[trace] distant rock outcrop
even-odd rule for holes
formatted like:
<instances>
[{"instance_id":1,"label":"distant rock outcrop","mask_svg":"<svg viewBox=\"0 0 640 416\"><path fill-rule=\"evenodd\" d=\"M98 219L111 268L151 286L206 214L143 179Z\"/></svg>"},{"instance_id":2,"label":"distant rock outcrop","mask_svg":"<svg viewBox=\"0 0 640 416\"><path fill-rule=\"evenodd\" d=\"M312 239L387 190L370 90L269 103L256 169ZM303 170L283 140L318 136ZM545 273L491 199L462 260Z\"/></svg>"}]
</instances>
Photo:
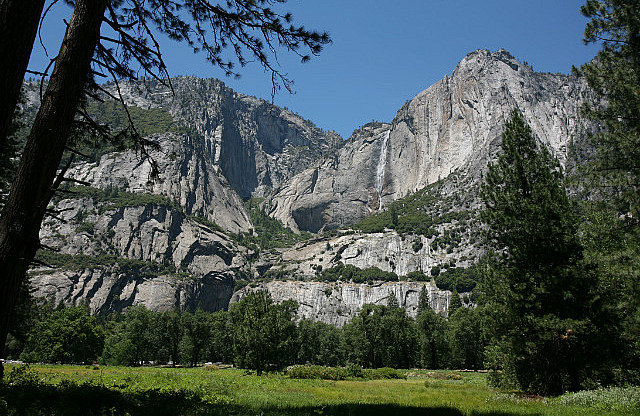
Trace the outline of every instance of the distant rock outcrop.
<instances>
[{"instance_id":1,"label":"distant rock outcrop","mask_svg":"<svg viewBox=\"0 0 640 416\"><path fill-rule=\"evenodd\" d=\"M265 290L270 293L275 302L292 299L299 303L298 316L324 322L332 325L341 326L350 321L365 304L387 305L391 296L395 296L400 306L406 309L409 316L416 317L420 291L425 288L429 296L431 306L437 313L446 314L452 292L439 290L433 283L405 282L393 282L370 285L366 284L285 281L273 281L245 288L235 293L232 298L231 303L237 302L253 291Z\"/></svg>"},{"instance_id":2,"label":"distant rock outcrop","mask_svg":"<svg viewBox=\"0 0 640 416\"><path fill-rule=\"evenodd\" d=\"M499 149L501 133L512 109L519 109L537 137L550 148L563 164L566 159L568 146L572 138L579 130L579 107L590 94L585 82L575 76L536 73L529 66L519 63L507 51L492 52L481 50L469 54L458 64L453 73L416 96L400 109L392 124L374 123L357 130L337 154L328 156L319 164L295 176L272 196L268 204L270 214L294 229L316 232L352 224L383 208L390 202L457 172L479 177Z\"/></svg>"},{"instance_id":3,"label":"distant rock outcrop","mask_svg":"<svg viewBox=\"0 0 640 416\"><path fill-rule=\"evenodd\" d=\"M240 94L227 87L220 81L212 79L200 79L193 77L179 77L172 80L175 95L166 87L157 83L129 83L122 89L126 100L133 105L143 108L163 107L168 109L176 120L198 135L199 145L231 186L241 198L260 197L269 194L273 188L280 186L295 174L305 169L319 157L332 152L343 145L343 140L336 132L325 132L298 115L260 99Z\"/></svg>"}]
</instances>

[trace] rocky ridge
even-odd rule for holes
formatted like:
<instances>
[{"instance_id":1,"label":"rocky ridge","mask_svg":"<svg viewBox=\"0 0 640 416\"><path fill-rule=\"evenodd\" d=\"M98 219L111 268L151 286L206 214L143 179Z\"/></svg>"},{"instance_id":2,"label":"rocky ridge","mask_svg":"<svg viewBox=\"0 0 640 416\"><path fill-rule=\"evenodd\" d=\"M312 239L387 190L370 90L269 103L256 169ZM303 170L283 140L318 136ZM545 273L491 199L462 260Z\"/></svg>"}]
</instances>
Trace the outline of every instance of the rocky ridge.
<instances>
[{"instance_id":1,"label":"rocky ridge","mask_svg":"<svg viewBox=\"0 0 640 416\"><path fill-rule=\"evenodd\" d=\"M529 66L520 63L504 50L493 52L479 50L468 55L457 65L453 73L416 96L402 107L391 124L375 123L356 131L342 148L316 165L297 175L275 192L268 202L269 213L291 228L316 232L356 223L372 213L385 208L389 203L457 172L476 178L480 177L488 162L494 159L499 148L502 129L512 109L520 110L536 136L564 163L567 158L568 146L574 136L580 132L579 106L591 95L584 81L573 76L535 73Z\"/></svg>"},{"instance_id":2,"label":"rocky ridge","mask_svg":"<svg viewBox=\"0 0 640 416\"><path fill-rule=\"evenodd\" d=\"M363 284L315 281L323 271L343 263L363 269L373 267L402 277L416 271L430 275L441 267L469 267L481 254L480 225L475 216L480 207L474 190L488 161L496 157L503 125L512 108L519 108L539 138L565 163L570 139L581 132L576 111L589 92L582 81L571 76L536 73L503 50L497 52L477 51L468 55L452 73L402 106L392 123L371 123L357 130L345 144L335 133L325 133L293 113L232 91L219 81L182 77L173 80L174 92L152 81L145 90L139 82L120 85L128 103L141 109L167 109L177 128L150 136L163 146L149 154L160 167L160 177L151 177L151 164L132 151L104 154L98 161L76 164L68 174L91 185L89 189L55 202L65 222L47 221L42 227L42 242L60 251L51 257L58 270L36 269L30 275L36 295L67 303L86 302L94 312L121 310L139 303L156 310L207 308L216 311L260 288L271 291L275 300L298 299L301 315L341 326L366 302L384 304L392 292L412 315L420 288L427 287L434 309L446 315L451 292L437 289L432 282L374 282ZM242 199L265 196L264 211L294 230L320 233L307 241L288 248L262 249L247 243L243 236L255 235L257 227ZM381 228L375 232L344 228L393 208L414 204L419 201L418 211L429 218L431 228L422 234ZM238 292L233 288L241 281L250 283Z\"/></svg>"},{"instance_id":3,"label":"rocky ridge","mask_svg":"<svg viewBox=\"0 0 640 416\"><path fill-rule=\"evenodd\" d=\"M247 287L234 293L231 302L237 302L253 291L265 290L270 293L275 302L279 302L289 299L294 299L299 303L298 316L302 318L309 318L337 326L341 326L348 322L366 304L387 305L391 296L395 296L399 305L407 310L408 315L415 318L417 312L419 295L423 287L429 295L430 305L437 313L446 314L452 292L439 290L433 283L405 282L390 282L370 285L366 284L311 282L289 281L274 281Z\"/></svg>"},{"instance_id":4,"label":"rocky ridge","mask_svg":"<svg viewBox=\"0 0 640 416\"><path fill-rule=\"evenodd\" d=\"M160 107L168 109L176 121L191 130L208 157L240 197L244 198L264 196L313 163L317 158L332 152L343 145L343 139L335 132L325 132L298 115L257 98L240 94L227 87L220 81L212 79L200 79L193 77L180 77L172 79L173 94L169 88L156 82L126 83L121 89L126 102L141 108L155 108Z\"/></svg>"}]
</instances>

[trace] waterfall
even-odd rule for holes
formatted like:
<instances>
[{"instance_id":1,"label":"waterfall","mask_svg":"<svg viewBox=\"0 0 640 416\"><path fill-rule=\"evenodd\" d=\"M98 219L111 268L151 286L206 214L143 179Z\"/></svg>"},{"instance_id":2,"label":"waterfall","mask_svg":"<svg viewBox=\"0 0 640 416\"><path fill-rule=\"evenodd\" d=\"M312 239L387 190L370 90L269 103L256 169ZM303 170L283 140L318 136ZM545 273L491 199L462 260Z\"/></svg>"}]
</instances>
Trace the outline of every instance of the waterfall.
<instances>
[{"instance_id":1,"label":"waterfall","mask_svg":"<svg viewBox=\"0 0 640 416\"><path fill-rule=\"evenodd\" d=\"M386 169L388 140L390 135L390 131L386 131L381 145L380 150L379 158L376 170L376 180L375 184L378 195L379 201L379 209L383 209L382 197L382 193L384 181L384 177Z\"/></svg>"}]
</instances>

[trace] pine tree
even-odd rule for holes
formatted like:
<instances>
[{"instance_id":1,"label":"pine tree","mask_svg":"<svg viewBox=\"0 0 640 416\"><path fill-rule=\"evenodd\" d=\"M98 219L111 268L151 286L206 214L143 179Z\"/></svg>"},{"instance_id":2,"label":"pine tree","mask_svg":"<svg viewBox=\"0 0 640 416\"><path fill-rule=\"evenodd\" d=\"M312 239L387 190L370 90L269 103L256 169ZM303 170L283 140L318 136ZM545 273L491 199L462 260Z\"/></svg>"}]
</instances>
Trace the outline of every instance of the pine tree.
<instances>
[{"instance_id":1,"label":"pine tree","mask_svg":"<svg viewBox=\"0 0 640 416\"><path fill-rule=\"evenodd\" d=\"M599 277L599 288L617 316L612 323L618 330L619 337L611 344L621 346L614 354L618 359L619 373L623 375L621 382L640 383L640 343L637 338L640 333L640 3L635 0L588 0L581 10L584 16L590 19L584 34L584 43L598 43L603 46L595 59L574 71L579 75L583 75L598 99L584 108L584 115L597 122L602 130L588 138L596 151L595 158L586 165L586 187L592 195L583 229L586 256L596 269Z\"/></svg>"},{"instance_id":2,"label":"pine tree","mask_svg":"<svg viewBox=\"0 0 640 416\"><path fill-rule=\"evenodd\" d=\"M616 200L616 209L622 214L626 214L637 225L640 218L640 3L635 0L588 0L581 10L583 15L591 20L586 27L584 35L585 43L602 43L602 49L595 59L574 71L585 78L600 100L585 107L584 115L599 122L605 128L599 133L590 137L597 150L595 163L590 166L595 169L598 186L607 185L607 198Z\"/></svg>"},{"instance_id":3,"label":"pine tree","mask_svg":"<svg viewBox=\"0 0 640 416\"><path fill-rule=\"evenodd\" d=\"M455 289L454 289L451 295L450 302L449 301L448 315L451 316L458 309L463 306L462 303L460 296L457 290Z\"/></svg>"},{"instance_id":4,"label":"pine tree","mask_svg":"<svg viewBox=\"0 0 640 416\"><path fill-rule=\"evenodd\" d=\"M391 293L388 298L387 305L387 306L390 310L394 310L400 308L400 306L397 298L395 294L396 293Z\"/></svg>"},{"instance_id":5,"label":"pine tree","mask_svg":"<svg viewBox=\"0 0 640 416\"><path fill-rule=\"evenodd\" d=\"M417 309L417 315L419 315L424 311L431 309L430 298L429 293L426 288L426 285L423 285L419 294L418 304Z\"/></svg>"},{"instance_id":6,"label":"pine tree","mask_svg":"<svg viewBox=\"0 0 640 416\"><path fill-rule=\"evenodd\" d=\"M491 164L480 193L486 206L483 217L488 226L490 241L496 251L487 292L489 305L496 304L503 315L495 318L497 338L494 342L500 346L511 362L504 368L512 368L521 389L538 394L558 394L564 391L580 389L588 364L591 369L596 357L589 357L595 330L589 319L595 306L593 275L579 268L582 251L577 235L578 220L573 207L564 190L562 171L557 161L544 146L537 143L530 129L519 112L514 111L506 124L502 139L502 153L495 164Z\"/></svg>"}]
</instances>

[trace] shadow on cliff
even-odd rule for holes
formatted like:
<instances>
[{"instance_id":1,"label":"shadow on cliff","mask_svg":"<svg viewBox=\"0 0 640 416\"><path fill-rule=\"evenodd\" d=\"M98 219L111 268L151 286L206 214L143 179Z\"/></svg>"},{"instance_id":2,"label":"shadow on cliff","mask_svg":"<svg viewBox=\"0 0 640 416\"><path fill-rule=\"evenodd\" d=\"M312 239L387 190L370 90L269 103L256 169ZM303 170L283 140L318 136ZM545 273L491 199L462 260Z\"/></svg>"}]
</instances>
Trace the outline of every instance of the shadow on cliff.
<instances>
[{"instance_id":1,"label":"shadow on cliff","mask_svg":"<svg viewBox=\"0 0 640 416\"><path fill-rule=\"evenodd\" d=\"M0 415L143 415L157 416L170 415L209 415L213 416L232 415L296 416L309 415L357 416L386 415L399 415L460 416L465 414L456 409L445 407L422 408L387 404L382 405L366 404L348 404L291 408L275 407L246 407L235 405L215 405L204 403L198 395L188 391L164 391L160 389L137 391L120 390L101 385L64 381L57 385L50 385L38 383L22 383L15 385L0 382ZM510 413L472 411L471 416L508 416Z\"/></svg>"}]
</instances>

